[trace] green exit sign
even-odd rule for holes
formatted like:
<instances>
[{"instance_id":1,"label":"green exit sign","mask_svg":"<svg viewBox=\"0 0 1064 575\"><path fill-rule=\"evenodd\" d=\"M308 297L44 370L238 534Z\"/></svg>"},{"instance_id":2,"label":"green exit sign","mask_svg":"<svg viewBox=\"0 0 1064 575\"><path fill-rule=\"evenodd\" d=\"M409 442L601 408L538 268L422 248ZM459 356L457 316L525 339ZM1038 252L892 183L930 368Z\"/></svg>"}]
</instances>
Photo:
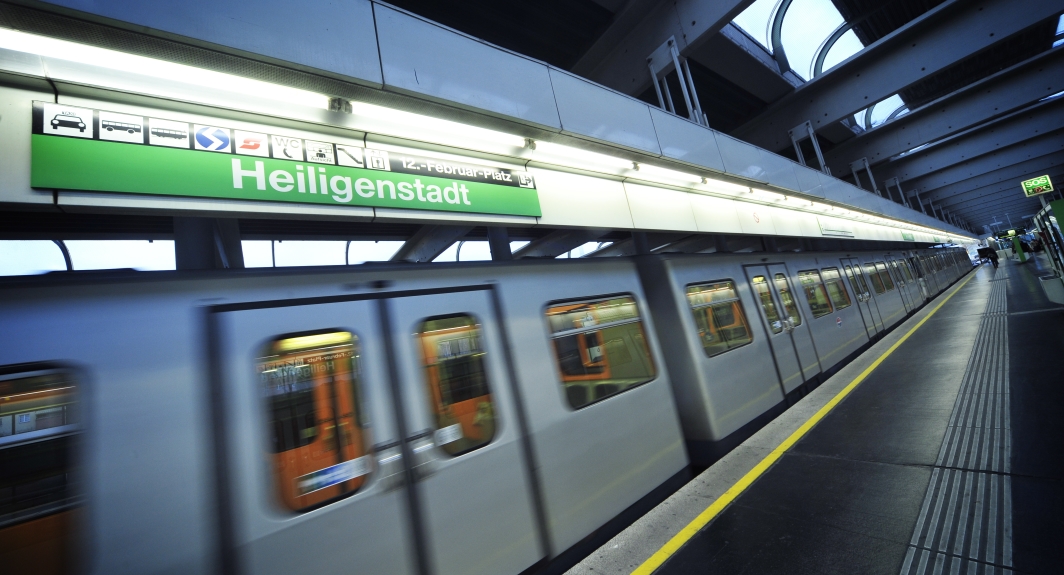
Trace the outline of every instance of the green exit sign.
<instances>
[{"instance_id":1,"label":"green exit sign","mask_svg":"<svg viewBox=\"0 0 1064 575\"><path fill-rule=\"evenodd\" d=\"M1032 197L1036 195L1052 192L1054 191L1049 175L1044 175L1039 177L1034 178L1021 182L1021 185L1027 197Z\"/></svg>"}]
</instances>

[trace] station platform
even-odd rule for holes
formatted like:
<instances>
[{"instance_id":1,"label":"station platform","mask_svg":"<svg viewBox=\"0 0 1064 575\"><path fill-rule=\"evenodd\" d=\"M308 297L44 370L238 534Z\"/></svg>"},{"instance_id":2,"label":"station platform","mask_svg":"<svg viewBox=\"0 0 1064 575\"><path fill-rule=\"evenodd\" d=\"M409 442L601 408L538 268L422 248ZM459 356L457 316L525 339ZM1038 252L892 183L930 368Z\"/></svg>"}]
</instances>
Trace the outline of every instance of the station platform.
<instances>
[{"instance_id":1,"label":"station platform","mask_svg":"<svg viewBox=\"0 0 1064 575\"><path fill-rule=\"evenodd\" d=\"M1051 273L1042 255L1025 264L1003 260L998 270L988 264L970 273L791 408L568 572L572 574L803 573L922 574L1060 573L1064 564L1064 368L1064 308L1047 301L1036 277Z\"/></svg>"}]
</instances>

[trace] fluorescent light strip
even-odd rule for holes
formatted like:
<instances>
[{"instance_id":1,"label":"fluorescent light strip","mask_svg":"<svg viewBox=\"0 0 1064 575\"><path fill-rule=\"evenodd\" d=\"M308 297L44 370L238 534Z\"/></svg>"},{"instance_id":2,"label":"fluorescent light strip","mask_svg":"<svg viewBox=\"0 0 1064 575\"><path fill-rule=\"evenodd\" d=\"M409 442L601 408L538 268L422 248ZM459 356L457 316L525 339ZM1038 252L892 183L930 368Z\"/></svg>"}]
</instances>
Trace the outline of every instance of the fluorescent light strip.
<instances>
[{"instance_id":1,"label":"fluorescent light strip","mask_svg":"<svg viewBox=\"0 0 1064 575\"><path fill-rule=\"evenodd\" d=\"M701 176L641 163L638 163L637 177L648 177L653 180L660 180L666 182L700 183L704 180Z\"/></svg>"},{"instance_id":2,"label":"fluorescent light strip","mask_svg":"<svg viewBox=\"0 0 1064 575\"><path fill-rule=\"evenodd\" d=\"M363 130L423 141L442 143L452 143L458 147L478 149L512 156L526 145L525 138L515 135L404 111L361 102L351 102L352 112L356 117L356 125Z\"/></svg>"},{"instance_id":3,"label":"fluorescent light strip","mask_svg":"<svg viewBox=\"0 0 1064 575\"><path fill-rule=\"evenodd\" d=\"M170 62L72 42L0 28L0 48L94 66L107 68L162 79L181 82L212 89L216 89L303 106L328 109L329 96L308 91Z\"/></svg>"},{"instance_id":4,"label":"fluorescent light strip","mask_svg":"<svg viewBox=\"0 0 1064 575\"><path fill-rule=\"evenodd\" d=\"M536 141L534 150L531 155L531 160L581 169L587 169L616 175L625 174L633 169L633 162L619 158L573 147L544 141Z\"/></svg>"}]
</instances>

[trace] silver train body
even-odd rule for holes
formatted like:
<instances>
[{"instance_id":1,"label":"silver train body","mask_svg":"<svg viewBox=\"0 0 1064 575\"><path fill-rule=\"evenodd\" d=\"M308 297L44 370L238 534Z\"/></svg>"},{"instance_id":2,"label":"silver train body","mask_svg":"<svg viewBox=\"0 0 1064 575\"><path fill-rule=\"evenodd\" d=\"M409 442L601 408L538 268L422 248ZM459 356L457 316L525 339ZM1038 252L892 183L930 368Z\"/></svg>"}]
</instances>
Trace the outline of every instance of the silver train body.
<instances>
[{"instance_id":1,"label":"silver train body","mask_svg":"<svg viewBox=\"0 0 1064 575\"><path fill-rule=\"evenodd\" d=\"M570 549L696 461L709 461L972 268L963 249L907 252L685 255L473 264L393 265L206 273L101 273L6 279L0 282L1 384L56 371L73 391L66 423L19 436L14 422L0 437L0 454L30 441L69 441L64 484L47 506L34 507L8 492L7 516L0 516L0 534L50 513L76 511L64 548L80 571L95 573L350 573L516 574ZM277 436L264 388L263 347L287 337L330 337L341 332L357 340L359 415L367 456L328 468L359 486L320 504L295 511L278 497ZM431 317L463 327L491 396L477 405L478 426L490 417L490 437L465 452L449 453L427 381L426 354L460 353L423 335ZM801 279L830 268L839 270L850 305L812 312ZM885 278L846 278L845 266L867 275L882 261L894 287L887 291ZM698 324L698 309L711 309L710 320L716 327ZM733 347L721 352L721 329L730 330ZM787 315L787 289L801 321ZM778 317L766 314L766 288ZM734 310L745 316L745 337Z\"/></svg>"}]
</instances>

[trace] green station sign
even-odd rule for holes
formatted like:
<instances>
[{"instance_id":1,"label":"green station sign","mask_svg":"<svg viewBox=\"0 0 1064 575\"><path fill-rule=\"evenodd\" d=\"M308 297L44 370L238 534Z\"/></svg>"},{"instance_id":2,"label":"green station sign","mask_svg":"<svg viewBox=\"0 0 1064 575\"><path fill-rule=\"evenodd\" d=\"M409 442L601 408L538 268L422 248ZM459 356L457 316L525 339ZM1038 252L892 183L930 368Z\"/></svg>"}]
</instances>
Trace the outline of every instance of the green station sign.
<instances>
[{"instance_id":1,"label":"green station sign","mask_svg":"<svg viewBox=\"0 0 1064 575\"><path fill-rule=\"evenodd\" d=\"M913 234L909 232L903 232L905 231L901 232L902 239L906 241L915 241L914 234Z\"/></svg>"},{"instance_id":2,"label":"green station sign","mask_svg":"<svg viewBox=\"0 0 1064 575\"><path fill-rule=\"evenodd\" d=\"M1049 193L1054 191L1049 175L1044 175L1021 182L1021 186L1026 196L1031 197L1045 193Z\"/></svg>"},{"instance_id":3,"label":"green station sign","mask_svg":"<svg viewBox=\"0 0 1064 575\"><path fill-rule=\"evenodd\" d=\"M526 172L342 144L274 134L251 132L216 126L35 102L33 116L31 187L40 188L329 205L392 208L523 216L542 215L534 179Z\"/></svg>"}]
</instances>

